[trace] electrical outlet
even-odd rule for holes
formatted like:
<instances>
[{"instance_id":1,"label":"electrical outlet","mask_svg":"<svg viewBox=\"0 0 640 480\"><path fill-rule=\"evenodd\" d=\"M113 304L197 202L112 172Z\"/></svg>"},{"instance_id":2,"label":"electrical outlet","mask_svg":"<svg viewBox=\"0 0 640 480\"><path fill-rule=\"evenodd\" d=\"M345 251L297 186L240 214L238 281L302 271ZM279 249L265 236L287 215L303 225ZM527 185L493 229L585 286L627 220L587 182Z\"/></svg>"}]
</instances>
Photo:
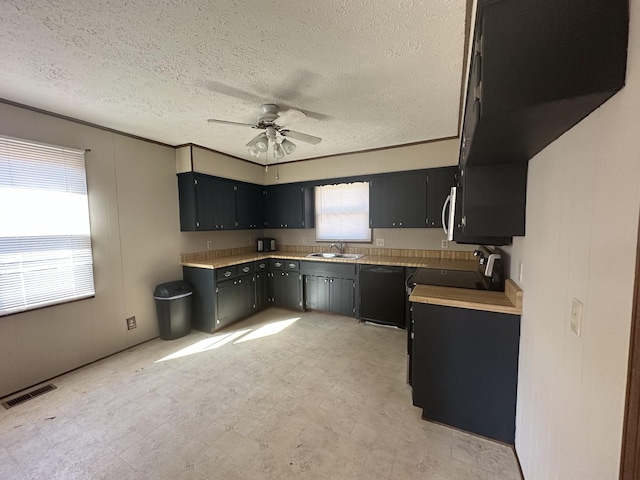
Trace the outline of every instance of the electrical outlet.
<instances>
[{"instance_id":1,"label":"electrical outlet","mask_svg":"<svg viewBox=\"0 0 640 480\"><path fill-rule=\"evenodd\" d=\"M583 315L583 305L580 301L573 297L571 313L571 328L574 332L579 338L581 335L581 331Z\"/></svg>"},{"instance_id":2,"label":"electrical outlet","mask_svg":"<svg viewBox=\"0 0 640 480\"><path fill-rule=\"evenodd\" d=\"M208 251L209 249L210 251L213 247L213 242L210 240L209 239L206 243Z\"/></svg>"},{"instance_id":3,"label":"electrical outlet","mask_svg":"<svg viewBox=\"0 0 640 480\"><path fill-rule=\"evenodd\" d=\"M385 243L383 238L377 238L376 241L376 246L379 247L384 247Z\"/></svg>"},{"instance_id":4,"label":"electrical outlet","mask_svg":"<svg viewBox=\"0 0 640 480\"><path fill-rule=\"evenodd\" d=\"M302 244L306 244L307 242L307 241L306 237L302 237Z\"/></svg>"},{"instance_id":5,"label":"electrical outlet","mask_svg":"<svg viewBox=\"0 0 640 480\"><path fill-rule=\"evenodd\" d=\"M133 316L126 319L127 327L128 330L131 330L136 328L137 327L136 318L137 317Z\"/></svg>"},{"instance_id":6,"label":"electrical outlet","mask_svg":"<svg viewBox=\"0 0 640 480\"><path fill-rule=\"evenodd\" d=\"M448 249L449 245L449 243L447 239L442 239L441 242L441 248L444 249Z\"/></svg>"}]
</instances>

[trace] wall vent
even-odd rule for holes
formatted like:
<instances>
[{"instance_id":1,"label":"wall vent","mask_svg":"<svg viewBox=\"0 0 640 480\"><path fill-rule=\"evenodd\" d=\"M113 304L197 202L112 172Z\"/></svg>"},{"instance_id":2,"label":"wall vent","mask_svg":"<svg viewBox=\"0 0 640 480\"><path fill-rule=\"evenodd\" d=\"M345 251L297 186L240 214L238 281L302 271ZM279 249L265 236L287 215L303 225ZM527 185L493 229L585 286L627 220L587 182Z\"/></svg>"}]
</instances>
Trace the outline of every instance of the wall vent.
<instances>
[{"instance_id":1,"label":"wall vent","mask_svg":"<svg viewBox=\"0 0 640 480\"><path fill-rule=\"evenodd\" d=\"M21 395L15 398L8 401L1 403L7 409L8 409L23 403L31 399L53 390L57 388L54 384L48 384L32 391Z\"/></svg>"}]
</instances>

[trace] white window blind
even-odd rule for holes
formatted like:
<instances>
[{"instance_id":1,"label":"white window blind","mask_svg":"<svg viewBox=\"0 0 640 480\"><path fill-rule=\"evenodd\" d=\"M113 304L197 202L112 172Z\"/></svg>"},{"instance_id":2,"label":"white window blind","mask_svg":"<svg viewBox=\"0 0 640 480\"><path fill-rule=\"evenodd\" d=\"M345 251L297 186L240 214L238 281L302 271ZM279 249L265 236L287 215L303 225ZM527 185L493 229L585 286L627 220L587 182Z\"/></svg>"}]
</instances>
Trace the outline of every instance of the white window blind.
<instances>
[{"instance_id":1,"label":"white window blind","mask_svg":"<svg viewBox=\"0 0 640 480\"><path fill-rule=\"evenodd\" d=\"M369 182L356 182L346 184L328 185L315 187L315 213L316 241L338 241L371 242L371 230L369 226Z\"/></svg>"},{"instance_id":2,"label":"white window blind","mask_svg":"<svg viewBox=\"0 0 640 480\"><path fill-rule=\"evenodd\" d=\"M95 295L84 152L29 142L0 136L0 316L87 297Z\"/></svg>"}]
</instances>

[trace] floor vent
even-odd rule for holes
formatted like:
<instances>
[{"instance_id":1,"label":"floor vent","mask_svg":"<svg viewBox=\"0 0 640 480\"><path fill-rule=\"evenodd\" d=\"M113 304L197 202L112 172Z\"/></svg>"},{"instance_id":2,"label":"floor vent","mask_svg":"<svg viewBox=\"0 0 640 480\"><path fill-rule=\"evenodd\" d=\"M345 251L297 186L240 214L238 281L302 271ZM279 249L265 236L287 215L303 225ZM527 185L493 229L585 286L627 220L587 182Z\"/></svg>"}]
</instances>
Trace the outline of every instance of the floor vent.
<instances>
[{"instance_id":1,"label":"floor vent","mask_svg":"<svg viewBox=\"0 0 640 480\"><path fill-rule=\"evenodd\" d=\"M23 403L31 399L46 393L53 390L57 388L54 384L48 384L38 388L28 393L19 396L11 400L1 403L7 409L8 409Z\"/></svg>"}]
</instances>

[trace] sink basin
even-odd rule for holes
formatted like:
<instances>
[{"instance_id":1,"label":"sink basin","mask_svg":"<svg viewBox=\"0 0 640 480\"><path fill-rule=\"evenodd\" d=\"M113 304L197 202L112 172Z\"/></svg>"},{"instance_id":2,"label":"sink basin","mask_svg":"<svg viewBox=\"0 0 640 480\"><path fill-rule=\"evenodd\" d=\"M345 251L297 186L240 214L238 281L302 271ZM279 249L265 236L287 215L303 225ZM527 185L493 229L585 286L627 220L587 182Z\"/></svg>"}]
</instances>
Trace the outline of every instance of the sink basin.
<instances>
[{"instance_id":1,"label":"sink basin","mask_svg":"<svg viewBox=\"0 0 640 480\"><path fill-rule=\"evenodd\" d=\"M306 257L313 258L330 258L351 259L357 259L363 256L363 254L335 253L313 253L306 255Z\"/></svg>"}]
</instances>

